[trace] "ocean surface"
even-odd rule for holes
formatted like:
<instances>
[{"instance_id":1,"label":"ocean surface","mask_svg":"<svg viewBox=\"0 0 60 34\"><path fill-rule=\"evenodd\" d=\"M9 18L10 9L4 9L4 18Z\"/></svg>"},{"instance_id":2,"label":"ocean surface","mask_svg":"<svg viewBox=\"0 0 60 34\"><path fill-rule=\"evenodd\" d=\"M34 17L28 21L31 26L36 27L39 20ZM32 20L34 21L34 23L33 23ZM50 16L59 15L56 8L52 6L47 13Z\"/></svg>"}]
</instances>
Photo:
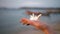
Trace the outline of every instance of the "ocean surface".
<instances>
[{"instance_id":1,"label":"ocean surface","mask_svg":"<svg viewBox=\"0 0 60 34\"><path fill-rule=\"evenodd\" d=\"M26 10L25 9L15 10L8 10L0 9L0 34L43 34L45 33L39 30L36 30L33 26L29 26L23 25L19 22L20 19L24 17L27 18L28 18L30 17L25 14ZM52 26L53 27L55 32L58 34L60 34L60 14L50 14L50 16L42 16L40 17L40 21L47 23L47 24ZM46 12L45 10L41 10L31 9L31 11Z\"/></svg>"}]
</instances>

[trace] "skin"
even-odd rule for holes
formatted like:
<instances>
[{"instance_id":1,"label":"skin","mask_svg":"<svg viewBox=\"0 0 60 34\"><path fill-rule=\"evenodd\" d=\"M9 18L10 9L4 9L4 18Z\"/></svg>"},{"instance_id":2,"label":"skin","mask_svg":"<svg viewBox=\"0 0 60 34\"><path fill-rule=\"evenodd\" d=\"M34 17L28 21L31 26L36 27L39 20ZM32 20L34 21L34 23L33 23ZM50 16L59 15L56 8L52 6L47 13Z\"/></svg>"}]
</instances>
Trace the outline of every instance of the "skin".
<instances>
[{"instance_id":1,"label":"skin","mask_svg":"<svg viewBox=\"0 0 60 34\"><path fill-rule=\"evenodd\" d=\"M23 23L24 26L26 24L26 25L31 25L31 26L34 26L37 30L40 30L43 31L45 34L53 34L53 31L52 30L51 27L46 24L45 24L39 21L39 17L42 16L40 14L43 14L39 12L31 12L31 11L28 11L26 12L27 15L30 15L30 18L35 18L35 15L38 18L37 20L34 20L34 19L30 20L31 19L23 18L20 20L20 23ZM32 16L32 17L31 17Z\"/></svg>"},{"instance_id":2,"label":"skin","mask_svg":"<svg viewBox=\"0 0 60 34\"><path fill-rule=\"evenodd\" d=\"M52 31L48 25L44 24L39 21L33 21L26 18L23 18L19 21L22 23L25 25L25 24L28 25L34 26L37 30L41 30L46 34L52 34Z\"/></svg>"}]
</instances>

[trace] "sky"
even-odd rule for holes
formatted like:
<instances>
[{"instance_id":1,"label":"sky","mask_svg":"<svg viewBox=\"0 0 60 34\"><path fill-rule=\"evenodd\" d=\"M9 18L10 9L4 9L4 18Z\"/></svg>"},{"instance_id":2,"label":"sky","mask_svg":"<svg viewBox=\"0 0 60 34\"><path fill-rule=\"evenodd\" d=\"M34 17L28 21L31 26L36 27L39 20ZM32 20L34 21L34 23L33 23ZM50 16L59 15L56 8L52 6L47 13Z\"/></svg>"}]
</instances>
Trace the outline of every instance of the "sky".
<instances>
[{"instance_id":1,"label":"sky","mask_svg":"<svg viewBox=\"0 0 60 34\"><path fill-rule=\"evenodd\" d=\"M0 7L5 7L10 8L14 8L27 7L60 7L60 0L0 0Z\"/></svg>"}]
</instances>

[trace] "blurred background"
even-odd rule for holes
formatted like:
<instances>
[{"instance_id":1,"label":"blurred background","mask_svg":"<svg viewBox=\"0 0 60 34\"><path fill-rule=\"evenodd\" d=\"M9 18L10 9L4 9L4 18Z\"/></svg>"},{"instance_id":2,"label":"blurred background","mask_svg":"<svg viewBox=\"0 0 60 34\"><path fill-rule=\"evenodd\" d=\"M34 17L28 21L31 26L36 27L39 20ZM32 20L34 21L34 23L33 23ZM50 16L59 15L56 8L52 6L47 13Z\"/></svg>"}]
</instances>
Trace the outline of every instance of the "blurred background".
<instances>
[{"instance_id":1,"label":"blurred background","mask_svg":"<svg viewBox=\"0 0 60 34\"><path fill-rule=\"evenodd\" d=\"M19 22L20 19L24 17L28 18L30 17L25 14L25 13L28 9L30 11L37 12L35 11L43 13L43 16L40 17L40 21L44 22L53 27L53 30L57 33L55 34L60 34L60 0L0 0L0 34L43 34L45 33L39 30L36 30L33 26L29 26L23 25ZM46 14L46 15L45 16L45 14Z\"/></svg>"}]
</instances>

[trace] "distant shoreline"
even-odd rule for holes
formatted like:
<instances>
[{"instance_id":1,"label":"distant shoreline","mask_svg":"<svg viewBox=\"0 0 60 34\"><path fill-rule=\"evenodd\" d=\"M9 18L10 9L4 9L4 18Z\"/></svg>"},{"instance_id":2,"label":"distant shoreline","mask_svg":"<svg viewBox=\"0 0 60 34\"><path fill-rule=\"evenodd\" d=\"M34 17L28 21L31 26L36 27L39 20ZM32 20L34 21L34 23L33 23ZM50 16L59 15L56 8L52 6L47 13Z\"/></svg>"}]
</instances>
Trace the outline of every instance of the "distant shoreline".
<instances>
[{"instance_id":1,"label":"distant shoreline","mask_svg":"<svg viewBox=\"0 0 60 34\"><path fill-rule=\"evenodd\" d=\"M15 10L24 9L33 9L44 10L60 10L60 6L59 8L53 8L52 7L50 8L51 7L47 8L40 7L42 8L38 7L24 7L20 8L0 8L1 9L11 10Z\"/></svg>"}]
</instances>

